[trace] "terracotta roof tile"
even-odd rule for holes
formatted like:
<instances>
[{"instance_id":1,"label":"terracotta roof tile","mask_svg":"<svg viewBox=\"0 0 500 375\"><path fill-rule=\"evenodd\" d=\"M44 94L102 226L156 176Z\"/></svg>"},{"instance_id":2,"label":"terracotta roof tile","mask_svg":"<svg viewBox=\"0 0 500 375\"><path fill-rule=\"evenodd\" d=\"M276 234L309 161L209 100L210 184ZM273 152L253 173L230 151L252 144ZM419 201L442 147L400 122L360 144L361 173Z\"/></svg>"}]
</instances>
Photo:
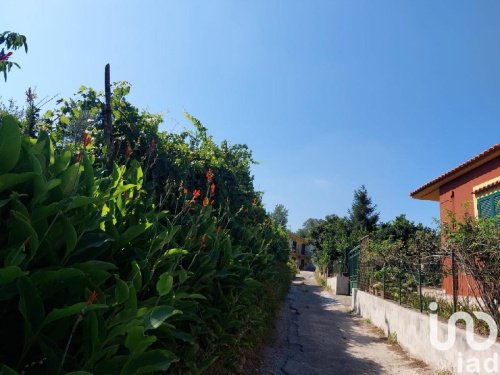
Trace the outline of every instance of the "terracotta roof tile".
<instances>
[{"instance_id":1,"label":"terracotta roof tile","mask_svg":"<svg viewBox=\"0 0 500 375\"><path fill-rule=\"evenodd\" d=\"M500 143L498 143L479 154L475 156L456 167L443 174L427 183L410 193L410 196L413 196L432 185L437 183L442 180L443 180L451 175L456 173L483 158L487 156L500 150Z\"/></svg>"},{"instance_id":2,"label":"terracotta roof tile","mask_svg":"<svg viewBox=\"0 0 500 375\"><path fill-rule=\"evenodd\" d=\"M489 189L495 186L500 185L500 180L496 180L484 186L482 186L478 188L474 189L473 193L475 193L475 194Z\"/></svg>"}]
</instances>

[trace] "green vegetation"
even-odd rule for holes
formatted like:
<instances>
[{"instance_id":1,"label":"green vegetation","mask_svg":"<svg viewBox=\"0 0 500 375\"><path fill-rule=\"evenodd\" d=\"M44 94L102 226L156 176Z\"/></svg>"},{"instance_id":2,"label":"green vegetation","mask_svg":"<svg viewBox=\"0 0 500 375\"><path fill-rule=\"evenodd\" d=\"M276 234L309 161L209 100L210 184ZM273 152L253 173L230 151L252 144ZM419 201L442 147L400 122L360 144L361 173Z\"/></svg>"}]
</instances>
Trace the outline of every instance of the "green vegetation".
<instances>
[{"instance_id":1,"label":"green vegetation","mask_svg":"<svg viewBox=\"0 0 500 375\"><path fill-rule=\"evenodd\" d=\"M27 90L27 110L8 113L12 106L3 106L0 115L0 296L0 373L15 374L26 369L37 373L124 374L169 372L178 374L227 373L237 366L242 353L260 342L273 323L294 272L288 265L288 245L286 232L271 219L262 206L260 194L254 190L250 169L253 159L246 145L215 144L199 120L186 113L196 131L177 134L158 131L161 116L138 110L127 99L130 88L125 82L113 85L111 106L113 121L112 147L107 148L103 132L103 93L82 86L74 98L58 101L59 107L42 115L33 100L34 92Z\"/></svg>"},{"instance_id":2,"label":"green vegetation","mask_svg":"<svg viewBox=\"0 0 500 375\"><path fill-rule=\"evenodd\" d=\"M288 220L288 209L282 204L278 204L270 214L271 218L274 220L277 225L281 226L286 229L287 228Z\"/></svg>"},{"instance_id":3,"label":"green vegetation","mask_svg":"<svg viewBox=\"0 0 500 375\"><path fill-rule=\"evenodd\" d=\"M0 33L0 70L3 74L5 82L7 79L7 74L9 73L13 66L20 68L19 64L11 60L14 51L23 47L27 53L28 48L25 36L20 34L8 31L4 32Z\"/></svg>"},{"instance_id":4,"label":"green vegetation","mask_svg":"<svg viewBox=\"0 0 500 375\"><path fill-rule=\"evenodd\" d=\"M342 217L335 215L328 215L323 219L308 219L298 233L314 245L313 261L323 275L333 272L342 272L346 265L347 259L347 252L357 245L362 237L373 231L377 228L378 218L379 214L375 212L376 206L373 205L365 187L361 186L354 194L353 202L348 216Z\"/></svg>"}]
</instances>

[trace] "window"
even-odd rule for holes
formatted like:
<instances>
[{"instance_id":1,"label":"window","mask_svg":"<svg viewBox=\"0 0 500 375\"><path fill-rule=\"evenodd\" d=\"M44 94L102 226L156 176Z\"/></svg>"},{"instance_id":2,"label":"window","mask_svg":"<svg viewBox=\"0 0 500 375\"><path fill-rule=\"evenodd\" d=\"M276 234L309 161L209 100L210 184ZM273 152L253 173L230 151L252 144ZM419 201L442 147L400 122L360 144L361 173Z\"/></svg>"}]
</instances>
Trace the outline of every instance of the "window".
<instances>
[{"instance_id":1,"label":"window","mask_svg":"<svg viewBox=\"0 0 500 375\"><path fill-rule=\"evenodd\" d=\"M477 203L478 215L480 218L484 218L493 217L500 214L500 191L478 199Z\"/></svg>"},{"instance_id":2,"label":"window","mask_svg":"<svg viewBox=\"0 0 500 375\"><path fill-rule=\"evenodd\" d=\"M292 249L295 250L297 249L297 243L298 242L294 241L292 243Z\"/></svg>"},{"instance_id":3,"label":"window","mask_svg":"<svg viewBox=\"0 0 500 375\"><path fill-rule=\"evenodd\" d=\"M305 255L306 247L305 243L304 245L303 243L301 246L301 254L304 255Z\"/></svg>"}]
</instances>

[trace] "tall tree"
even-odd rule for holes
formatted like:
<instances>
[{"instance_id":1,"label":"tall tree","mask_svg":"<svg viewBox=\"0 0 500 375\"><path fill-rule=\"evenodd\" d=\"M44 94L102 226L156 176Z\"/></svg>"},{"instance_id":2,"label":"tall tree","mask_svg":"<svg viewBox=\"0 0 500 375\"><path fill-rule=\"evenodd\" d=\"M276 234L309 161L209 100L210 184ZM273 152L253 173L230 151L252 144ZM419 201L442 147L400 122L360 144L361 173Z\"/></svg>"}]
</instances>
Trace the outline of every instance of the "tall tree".
<instances>
[{"instance_id":1,"label":"tall tree","mask_svg":"<svg viewBox=\"0 0 500 375\"><path fill-rule=\"evenodd\" d=\"M320 221L319 219L309 218L303 223L302 228L299 229L296 233L297 235L301 237L306 238L310 237L310 235L313 229L318 225Z\"/></svg>"},{"instance_id":2,"label":"tall tree","mask_svg":"<svg viewBox=\"0 0 500 375\"><path fill-rule=\"evenodd\" d=\"M379 214L376 210L376 205L372 204L372 200L368 195L367 188L363 184L359 189L355 190L353 203L351 208L349 211L349 217L353 232L357 234L358 237L375 230L379 219Z\"/></svg>"},{"instance_id":3,"label":"tall tree","mask_svg":"<svg viewBox=\"0 0 500 375\"><path fill-rule=\"evenodd\" d=\"M280 225L284 228L286 228L288 223L288 211L283 204L279 204L275 206L274 210L270 215L277 225Z\"/></svg>"}]
</instances>

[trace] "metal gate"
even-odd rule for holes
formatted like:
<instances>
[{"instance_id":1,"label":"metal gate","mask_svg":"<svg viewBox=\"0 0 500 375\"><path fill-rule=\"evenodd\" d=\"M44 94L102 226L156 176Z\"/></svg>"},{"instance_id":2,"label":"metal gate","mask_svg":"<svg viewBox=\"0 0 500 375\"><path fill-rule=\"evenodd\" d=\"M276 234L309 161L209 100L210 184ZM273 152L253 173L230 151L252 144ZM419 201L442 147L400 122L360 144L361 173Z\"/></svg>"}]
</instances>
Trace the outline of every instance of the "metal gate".
<instances>
[{"instance_id":1,"label":"metal gate","mask_svg":"<svg viewBox=\"0 0 500 375\"><path fill-rule=\"evenodd\" d=\"M353 294L352 293L352 289L358 287L359 264L360 247L358 246L349 251L348 256L348 260L349 282L349 295Z\"/></svg>"}]
</instances>

